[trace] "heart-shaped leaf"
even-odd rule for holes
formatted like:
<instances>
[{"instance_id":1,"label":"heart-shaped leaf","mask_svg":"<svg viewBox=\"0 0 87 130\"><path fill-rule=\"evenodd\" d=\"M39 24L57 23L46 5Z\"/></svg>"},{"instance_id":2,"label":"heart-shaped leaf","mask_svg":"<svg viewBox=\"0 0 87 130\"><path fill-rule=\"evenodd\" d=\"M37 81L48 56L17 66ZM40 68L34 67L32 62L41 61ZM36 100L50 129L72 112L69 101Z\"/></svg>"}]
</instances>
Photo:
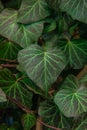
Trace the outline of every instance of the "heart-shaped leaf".
<instances>
[{"instance_id":1,"label":"heart-shaped leaf","mask_svg":"<svg viewBox=\"0 0 87 130\"><path fill-rule=\"evenodd\" d=\"M65 81L62 85L62 89L58 92L57 93L55 96L54 100L56 104L59 108L62 113L67 117L73 117L77 116L82 113L85 112L87 112L87 88L83 86L80 86L78 80L72 75L71 75L67 77Z\"/></svg>"},{"instance_id":2,"label":"heart-shaped leaf","mask_svg":"<svg viewBox=\"0 0 87 130\"><path fill-rule=\"evenodd\" d=\"M40 87L47 92L48 90L51 86L53 82L55 82L58 76L62 71L65 68L66 64L66 59L64 55L61 50L56 48L57 47L51 48L52 47L48 48L43 48L38 45L33 45L29 46L30 47L24 49L19 52L18 59L19 63L21 64L23 68L26 72L29 77Z\"/></svg>"},{"instance_id":3,"label":"heart-shaped leaf","mask_svg":"<svg viewBox=\"0 0 87 130\"><path fill-rule=\"evenodd\" d=\"M0 89L0 102L6 102L7 101L5 93L3 92L1 88Z\"/></svg>"},{"instance_id":4,"label":"heart-shaped leaf","mask_svg":"<svg viewBox=\"0 0 87 130\"><path fill-rule=\"evenodd\" d=\"M24 79L22 78L17 78L14 76L13 75L8 69L2 69L4 70L0 70L0 86L2 89L6 94L7 95L21 102L25 105L31 107L32 99L32 93L28 91L25 85L26 84L23 84L22 80Z\"/></svg>"},{"instance_id":5,"label":"heart-shaped leaf","mask_svg":"<svg viewBox=\"0 0 87 130\"><path fill-rule=\"evenodd\" d=\"M22 4L20 8L18 17L18 21L22 23L31 23L37 21L38 21L45 18L46 17L50 15L50 13L48 7L48 6L45 0L22 0Z\"/></svg>"},{"instance_id":6,"label":"heart-shaped leaf","mask_svg":"<svg viewBox=\"0 0 87 130\"><path fill-rule=\"evenodd\" d=\"M12 41L13 41L19 44L20 46L24 48L28 46L36 41L37 41L41 34L43 29L43 22L38 22L31 24L24 25L22 24L18 24L17 21L17 11L13 10L6 9L0 13L0 34L5 37Z\"/></svg>"},{"instance_id":7,"label":"heart-shaped leaf","mask_svg":"<svg viewBox=\"0 0 87 130\"><path fill-rule=\"evenodd\" d=\"M0 58L13 60L17 58L18 51L21 49L22 49L19 45L11 42L5 41L6 42L1 42L0 45Z\"/></svg>"},{"instance_id":8,"label":"heart-shaped leaf","mask_svg":"<svg viewBox=\"0 0 87 130\"><path fill-rule=\"evenodd\" d=\"M31 130L31 128L35 125L36 121L36 118L34 114L25 114L25 116L24 114L22 118L22 122L24 129L25 130Z\"/></svg>"},{"instance_id":9,"label":"heart-shaped leaf","mask_svg":"<svg viewBox=\"0 0 87 130\"><path fill-rule=\"evenodd\" d=\"M87 23L87 12L86 14L87 10L87 0L61 0L61 3L60 8L64 11L65 11L73 17L73 19L75 19L85 23Z\"/></svg>"},{"instance_id":10,"label":"heart-shaped leaf","mask_svg":"<svg viewBox=\"0 0 87 130\"><path fill-rule=\"evenodd\" d=\"M87 40L79 39L75 40L69 41L60 41L59 45L63 51L64 51L66 55L70 66L75 69L79 69L83 67L85 63L86 65L87 61Z\"/></svg>"}]
</instances>

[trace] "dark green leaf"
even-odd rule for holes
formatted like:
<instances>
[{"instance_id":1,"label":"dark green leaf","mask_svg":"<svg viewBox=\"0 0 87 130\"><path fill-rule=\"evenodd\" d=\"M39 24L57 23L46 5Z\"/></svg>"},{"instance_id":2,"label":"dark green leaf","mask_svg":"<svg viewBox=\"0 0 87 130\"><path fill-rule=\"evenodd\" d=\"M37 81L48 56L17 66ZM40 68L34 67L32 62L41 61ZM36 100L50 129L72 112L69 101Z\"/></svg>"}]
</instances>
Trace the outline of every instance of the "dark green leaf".
<instances>
[{"instance_id":1,"label":"dark green leaf","mask_svg":"<svg viewBox=\"0 0 87 130\"><path fill-rule=\"evenodd\" d=\"M60 0L47 0L48 4L49 4L50 8L54 9L55 11L59 11L59 6Z\"/></svg>"},{"instance_id":2,"label":"dark green leaf","mask_svg":"<svg viewBox=\"0 0 87 130\"><path fill-rule=\"evenodd\" d=\"M20 19L18 21L22 23L31 23L37 21L38 21L45 18L46 17L50 15L50 13L48 9L48 6L45 0L23 0L22 3L21 7L19 11L18 19Z\"/></svg>"},{"instance_id":3,"label":"dark green leaf","mask_svg":"<svg viewBox=\"0 0 87 130\"><path fill-rule=\"evenodd\" d=\"M82 124L78 124L80 125L74 130L87 130L87 119L85 119L85 120L80 123Z\"/></svg>"},{"instance_id":4,"label":"dark green leaf","mask_svg":"<svg viewBox=\"0 0 87 130\"><path fill-rule=\"evenodd\" d=\"M1 88L0 89L0 102L6 102L7 101L5 93L3 92Z\"/></svg>"},{"instance_id":5,"label":"dark green leaf","mask_svg":"<svg viewBox=\"0 0 87 130\"><path fill-rule=\"evenodd\" d=\"M51 86L52 83L55 82L58 76L62 71L65 68L66 64L66 60L64 55L61 50L56 48L57 47L51 48L42 48L38 45L31 45L31 46L27 48L20 51L18 56L18 60L20 64L21 64L23 68L31 79L40 87L47 92L48 92L48 90Z\"/></svg>"},{"instance_id":6,"label":"dark green leaf","mask_svg":"<svg viewBox=\"0 0 87 130\"><path fill-rule=\"evenodd\" d=\"M0 10L1 12L3 8L4 8L1 0L0 1Z\"/></svg>"},{"instance_id":7,"label":"dark green leaf","mask_svg":"<svg viewBox=\"0 0 87 130\"><path fill-rule=\"evenodd\" d=\"M16 42L17 43L22 47L24 48L28 46L36 41L37 41L41 34L43 29L43 22L39 22L27 25L19 24L17 24L17 11L13 10L5 9L5 10L1 12L0 17L0 34L5 37L12 41Z\"/></svg>"},{"instance_id":8,"label":"dark green leaf","mask_svg":"<svg viewBox=\"0 0 87 130\"><path fill-rule=\"evenodd\" d=\"M28 106L31 107L32 97L32 93L28 91L26 87L22 82L23 78L17 78L14 76L13 75L8 69L4 69L0 71L0 86L5 93L9 96L23 103L23 104Z\"/></svg>"},{"instance_id":9,"label":"dark green leaf","mask_svg":"<svg viewBox=\"0 0 87 130\"><path fill-rule=\"evenodd\" d=\"M14 43L5 41L6 42L1 42L0 45L0 58L13 60L17 58L18 51L21 49L22 49L19 45Z\"/></svg>"},{"instance_id":10,"label":"dark green leaf","mask_svg":"<svg viewBox=\"0 0 87 130\"><path fill-rule=\"evenodd\" d=\"M85 23L87 23L87 12L86 14L87 10L87 1L85 0L61 0L61 4L60 9L61 7L62 11L65 11L73 17L73 19L75 19Z\"/></svg>"},{"instance_id":11,"label":"dark green leaf","mask_svg":"<svg viewBox=\"0 0 87 130\"><path fill-rule=\"evenodd\" d=\"M22 118L22 122L24 129L25 130L31 130L31 128L35 125L36 121L36 118L34 114L25 114L25 116L24 114Z\"/></svg>"},{"instance_id":12,"label":"dark green leaf","mask_svg":"<svg viewBox=\"0 0 87 130\"><path fill-rule=\"evenodd\" d=\"M63 51L64 51L66 55L70 66L75 69L79 69L83 67L85 63L86 65L87 61L87 40L79 39L75 39L77 40L67 41L61 41L63 42L60 41L59 45Z\"/></svg>"},{"instance_id":13,"label":"dark green leaf","mask_svg":"<svg viewBox=\"0 0 87 130\"><path fill-rule=\"evenodd\" d=\"M67 117L73 117L77 116L82 113L85 112L87 112L87 99L86 101L87 97L87 88L83 86L80 86L78 80L72 75L71 75L67 77L65 81L62 85L63 88L58 92L57 93L55 96L54 100L57 105L62 113Z\"/></svg>"}]
</instances>

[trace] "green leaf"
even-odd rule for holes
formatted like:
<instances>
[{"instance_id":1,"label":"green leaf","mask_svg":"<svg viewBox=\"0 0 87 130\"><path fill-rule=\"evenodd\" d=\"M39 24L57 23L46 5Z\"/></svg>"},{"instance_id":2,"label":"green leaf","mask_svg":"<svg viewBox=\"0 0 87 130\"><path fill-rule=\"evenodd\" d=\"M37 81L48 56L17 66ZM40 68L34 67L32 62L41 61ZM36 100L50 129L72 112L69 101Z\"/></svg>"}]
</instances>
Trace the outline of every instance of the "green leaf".
<instances>
[{"instance_id":1,"label":"green leaf","mask_svg":"<svg viewBox=\"0 0 87 130\"><path fill-rule=\"evenodd\" d=\"M57 78L64 68L65 68L66 64L66 60L64 55L61 50L56 48L57 47L51 48L43 48L38 45L31 45L31 46L27 48L20 51L18 56L18 60L21 65L27 74L30 78L32 80L42 89L46 91L44 92L48 92L48 90L51 86L53 82L55 82Z\"/></svg>"},{"instance_id":2,"label":"green leaf","mask_svg":"<svg viewBox=\"0 0 87 130\"><path fill-rule=\"evenodd\" d=\"M81 39L76 39L78 40L66 41L60 41L59 44L60 48L64 51L70 66L75 69L79 69L83 67L85 63L86 65L87 61L87 40Z\"/></svg>"},{"instance_id":3,"label":"green leaf","mask_svg":"<svg viewBox=\"0 0 87 130\"><path fill-rule=\"evenodd\" d=\"M48 4L50 7L51 8L55 10L55 11L59 11L59 6L60 0L47 0Z\"/></svg>"},{"instance_id":4,"label":"green leaf","mask_svg":"<svg viewBox=\"0 0 87 130\"><path fill-rule=\"evenodd\" d=\"M1 12L3 8L4 8L1 0L0 1L0 10Z\"/></svg>"},{"instance_id":5,"label":"green leaf","mask_svg":"<svg viewBox=\"0 0 87 130\"><path fill-rule=\"evenodd\" d=\"M32 23L33 22L38 21L45 18L50 15L50 13L48 7L48 6L45 0L23 0L22 3L22 4L19 11L18 20L20 23Z\"/></svg>"},{"instance_id":6,"label":"green leaf","mask_svg":"<svg viewBox=\"0 0 87 130\"><path fill-rule=\"evenodd\" d=\"M6 102L7 101L5 93L3 92L1 88L0 89L0 102Z\"/></svg>"},{"instance_id":7,"label":"green leaf","mask_svg":"<svg viewBox=\"0 0 87 130\"><path fill-rule=\"evenodd\" d=\"M25 85L25 84L22 83L23 78L17 78L7 69L2 69L4 70L0 70L0 86L2 89L6 94L7 95L21 102L22 103L24 103L22 104L31 108L32 98L32 93L28 91L28 90Z\"/></svg>"},{"instance_id":8,"label":"green leaf","mask_svg":"<svg viewBox=\"0 0 87 130\"><path fill-rule=\"evenodd\" d=\"M87 119L85 119L85 120L80 123L82 124L78 124L80 125L74 130L87 130Z\"/></svg>"},{"instance_id":9,"label":"green leaf","mask_svg":"<svg viewBox=\"0 0 87 130\"><path fill-rule=\"evenodd\" d=\"M0 58L13 60L17 58L18 51L21 49L22 49L19 45L11 42L5 41L3 42L1 42L0 45Z\"/></svg>"},{"instance_id":10,"label":"green leaf","mask_svg":"<svg viewBox=\"0 0 87 130\"><path fill-rule=\"evenodd\" d=\"M6 9L0 13L0 34L5 37L12 41L16 42L17 43L22 47L24 48L28 46L36 41L37 41L41 34L43 30L43 22L37 22L32 24L28 24L26 25L17 23L17 11L13 10Z\"/></svg>"},{"instance_id":11,"label":"green leaf","mask_svg":"<svg viewBox=\"0 0 87 130\"><path fill-rule=\"evenodd\" d=\"M0 124L0 130L7 130L7 125L5 124Z\"/></svg>"},{"instance_id":12,"label":"green leaf","mask_svg":"<svg viewBox=\"0 0 87 130\"><path fill-rule=\"evenodd\" d=\"M49 101L45 101L41 103L40 102L40 106L38 112L40 116L40 118L41 116L43 120L46 124L57 127L58 128L66 128L67 126L68 130L70 128L69 124L70 125L68 121L62 114L61 112L60 114L60 110L59 112L58 107L53 103L55 102ZM53 129L47 128L44 129L47 130L51 130Z\"/></svg>"},{"instance_id":13,"label":"green leaf","mask_svg":"<svg viewBox=\"0 0 87 130\"><path fill-rule=\"evenodd\" d=\"M86 14L87 10L87 1L85 0L61 0L61 2L60 9L61 7L62 11L65 11L73 17L73 19L75 19L85 23L87 23L87 12Z\"/></svg>"},{"instance_id":14,"label":"green leaf","mask_svg":"<svg viewBox=\"0 0 87 130\"><path fill-rule=\"evenodd\" d=\"M67 117L74 117L79 115L84 112L87 112L87 99L86 101L87 97L87 88L83 86L80 86L79 82L78 81L73 75L69 75L66 79L64 83L63 83L61 87L62 87L60 91L58 92L57 93L55 96L54 100L56 104L59 108L62 113Z\"/></svg>"},{"instance_id":15,"label":"green leaf","mask_svg":"<svg viewBox=\"0 0 87 130\"><path fill-rule=\"evenodd\" d=\"M25 114L25 116L24 114L22 118L22 122L24 129L25 130L31 130L31 128L35 125L36 121L36 118L34 114Z\"/></svg>"}]
</instances>

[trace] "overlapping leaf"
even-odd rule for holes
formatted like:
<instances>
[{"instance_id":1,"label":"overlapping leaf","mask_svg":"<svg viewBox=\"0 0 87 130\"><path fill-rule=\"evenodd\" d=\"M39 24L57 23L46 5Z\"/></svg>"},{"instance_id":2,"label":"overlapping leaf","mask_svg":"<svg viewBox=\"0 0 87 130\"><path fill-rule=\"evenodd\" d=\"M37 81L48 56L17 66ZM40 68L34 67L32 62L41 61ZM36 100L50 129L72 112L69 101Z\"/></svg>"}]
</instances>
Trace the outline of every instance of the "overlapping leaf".
<instances>
[{"instance_id":1,"label":"overlapping leaf","mask_svg":"<svg viewBox=\"0 0 87 130\"><path fill-rule=\"evenodd\" d=\"M63 42L60 41L59 45L63 51L64 51L66 55L70 66L75 69L79 69L83 67L85 63L86 65L87 61L87 41L82 39L76 39L78 40L66 41L61 41Z\"/></svg>"},{"instance_id":2,"label":"overlapping leaf","mask_svg":"<svg viewBox=\"0 0 87 130\"><path fill-rule=\"evenodd\" d=\"M86 14L87 10L87 1L85 0L62 0L61 3L61 4L60 8L64 11L65 11L73 17L73 19L75 19L85 23L87 23L87 12Z\"/></svg>"},{"instance_id":3,"label":"overlapping leaf","mask_svg":"<svg viewBox=\"0 0 87 130\"><path fill-rule=\"evenodd\" d=\"M15 44L11 42L5 41L6 42L1 42L0 45L0 58L6 59L10 59L13 60L17 58L18 51L21 49L23 49L17 44Z\"/></svg>"},{"instance_id":4,"label":"overlapping leaf","mask_svg":"<svg viewBox=\"0 0 87 130\"><path fill-rule=\"evenodd\" d=\"M3 92L1 88L0 89L0 102L6 102L7 101L5 93Z\"/></svg>"},{"instance_id":5,"label":"overlapping leaf","mask_svg":"<svg viewBox=\"0 0 87 130\"><path fill-rule=\"evenodd\" d=\"M80 86L78 81L73 75L69 75L71 76L67 77L65 81L62 85L63 88L56 94L54 100L57 105L62 113L67 117L73 117L77 116L82 113L85 112L87 112L87 88L83 86Z\"/></svg>"},{"instance_id":6,"label":"overlapping leaf","mask_svg":"<svg viewBox=\"0 0 87 130\"><path fill-rule=\"evenodd\" d=\"M28 106L31 107L32 99L32 93L28 91L26 87L22 82L23 79L20 79L20 80L14 76L13 75L8 69L2 69L4 70L0 70L0 86L5 93L9 96L23 103L23 104Z\"/></svg>"},{"instance_id":7,"label":"overlapping leaf","mask_svg":"<svg viewBox=\"0 0 87 130\"><path fill-rule=\"evenodd\" d=\"M60 0L47 0L48 3L50 7L56 11L59 11L59 6Z\"/></svg>"},{"instance_id":8,"label":"overlapping leaf","mask_svg":"<svg viewBox=\"0 0 87 130\"><path fill-rule=\"evenodd\" d=\"M59 111L57 106L51 101L45 101L41 103L39 109L38 114L39 112L40 118L41 116L44 121L45 122L49 125L54 126L58 128L66 128L66 126L68 130L70 127L70 125L67 119L68 118L66 118L62 115L63 114L59 112L61 111ZM44 128L44 130L52 130L49 128Z\"/></svg>"},{"instance_id":9,"label":"overlapping leaf","mask_svg":"<svg viewBox=\"0 0 87 130\"><path fill-rule=\"evenodd\" d=\"M20 51L18 56L18 60L20 64L21 64L23 68L26 72L29 77L40 87L47 92L53 82L56 81L56 80L58 76L62 71L66 65L66 59L64 55L61 50L56 48L57 47L51 48L43 48L38 45L31 45L31 46Z\"/></svg>"},{"instance_id":10,"label":"overlapping leaf","mask_svg":"<svg viewBox=\"0 0 87 130\"><path fill-rule=\"evenodd\" d=\"M81 122L81 124L74 130L87 130L87 119L85 119L85 120Z\"/></svg>"},{"instance_id":11,"label":"overlapping leaf","mask_svg":"<svg viewBox=\"0 0 87 130\"><path fill-rule=\"evenodd\" d=\"M43 19L48 16L50 15L50 13L48 7L48 6L45 0L23 0L22 3L21 7L20 8L18 18L20 19L18 21L22 23L30 23Z\"/></svg>"},{"instance_id":12,"label":"overlapping leaf","mask_svg":"<svg viewBox=\"0 0 87 130\"><path fill-rule=\"evenodd\" d=\"M13 41L17 43L22 47L23 47L23 48L28 46L38 40L38 39L42 32L43 28L43 22L38 22L31 24L24 25L22 24L18 24L17 21L17 11L13 10L6 9L0 13L0 34L5 37L12 41Z\"/></svg>"},{"instance_id":13,"label":"overlapping leaf","mask_svg":"<svg viewBox=\"0 0 87 130\"><path fill-rule=\"evenodd\" d=\"M36 121L36 118L34 114L25 114L25 116L24 114L22 118L22 122L24 129L25 130L31 130L31 128L35 125Z\"/></svg>"}]
</instances>

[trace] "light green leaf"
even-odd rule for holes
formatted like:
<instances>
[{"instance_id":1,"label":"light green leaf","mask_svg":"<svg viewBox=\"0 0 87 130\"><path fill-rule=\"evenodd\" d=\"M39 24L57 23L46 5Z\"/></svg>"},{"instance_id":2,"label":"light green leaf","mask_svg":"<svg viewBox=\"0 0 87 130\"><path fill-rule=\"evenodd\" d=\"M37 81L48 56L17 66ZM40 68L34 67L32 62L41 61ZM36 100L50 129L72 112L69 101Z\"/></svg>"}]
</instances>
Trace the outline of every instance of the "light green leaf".
<instances>
[{"instance_id":1,"label":"light green leaf","mask_svg":"<svg viewBox=\"0 0 87 130\"><path fill-rule=\"evenodd\" d=\"M31 128L35 125L36 121L36 118L34 114L25 114L25 116L24 114L22 118L22 122L24 129L25 130L31 130Z\"/></svg>"},{"instance_id":2,"label":"light green leaf","mask_svg":"<svg viewBox=\"0 0 87 130\"><path fill-rule=\"evenodd\" d=\"M13 60L17 58L18 51L21 49L22 49L19 45L11 42L5 41L3 42L1 42L0 45L0 58Z\"/></svg>"},{"instance_id":3,"label":"light green leaf","mask_svg":"<svg viewBox=\"0 0 87 130\"><path fill-rule=\"evenodd\" d=\"M67 77L65 81L62 85L61 87L62 87L60 91L58 92L57 93L55 96L54 100L56 104L59 108L62 113L67 117L74 117L79 115L84 112L87 112L87 99L86 101L87 97L87 88L83 86L80 86L80 85L77 79L72 75L71 75Z\"/></svg>"},{"instance_id":4,"label":"light green leaf","mask_svg":"<svg viewBox=\"0 0 87 130\"><path fill-rule=\"evenodd\" d=\"M0 70L0 86L2 89L6 94L7 95L21 102L22 104L23 102L23 105L30 107L31 107L32 99L32 93L28 91L28 90L25 85L26 84L23 84L22 80L24 79L22 78L17 78L7 69L2 69L4 70Z\"/></svg>"},{"instance_id":5,"label":"light green leaf","mask_svg":"<svg viewBox=\"0 0 87 130\"><path fill-rule=\"evenodd\" d=\"M3 92L1 88L0 89L0 102L6 102L7 101L5 93Z\"/></svg>"},{"instance_id":6,"label":"light green leaf","mask_svg":"<svg viewBox=\"0 0 87 130\"><path fill-rule=\"evenodd\" d=\"M79 69L83 67L85 63L86 65L87 61L87 40L81 39L75 39L77 40L67 41L60 41L59 44L60 48L64 51L66 55L70 66L75 69Z\"/></svg>"},{"instance_id":7,"label":"light green leaf","mask_svg":"<svg viewBox=\"0 0 87 130\"><path fill-rule=\"evenodd\" d=\"M43 48L38 45L31 45L31 46L27 48L20 51L18 56L18 60L21 65L27 74L30 78L31 79L42 89L46 91L44 92L48 92L48 90L51 86L53 82L55 82L57 78L64 68L65 68L66 64L66 60L64 55L61 50L56 48L57 47L51 48Z\"/></svg>"},{"instance_id":8,"label":"light green leaf","mask_svg":"<svg viewBox=\"0 0 87 130\"><path fill-rule=\"evenodd\" d=\"M0 13L0 35L1 35L7 38L12 41L16 42L17 43L22 47L24 48L28 46L36 41L37 41L41 34L43 30L43 22L39 22L31 24L27 24L27 25L17 23L17 11L13 10L6 9Z\"/></svg>"},{"instance_id":9,"label":"light green leaf","mask_svg":"<svg viewBox=\"0 0 87 130\"><path fill-rule=\"evenodd\" d=\"M80 123L82 124L78 124L80 125L74 130L87 130L87 119L85 119L85 120Z\"/></svg>"},{"instance_id":10,"label":"light green leaf","mask_svg":"<svg viewBox=\"0 0 87 130\"><path fill-rule=\"evenodd\" d=\"M61 3L60 8L63 10L61 11L65 11L73 17L73 19L75 19L85 23L87 23L87 0L61 0Z\"/></svg>"},{"instance_id":11,"label":"light green leaf","mask_svg":"<svg viewBox=\"0 0 87 130\"><path fill-rule=\"evenodd\" d=\"M58 128L68 128L69 130L70 126L68 125L70 125L67 119L68 118L65 118L62 114L62 112L61 114L58 108L54 103L55 102L49 101L45 101L41 103L40 102L40 106L38 112L40 116L40 118L41 116L43 120L46 124L57 127ZM45 130L51 130L51 129L46 127L46 128L43 129Z\"/></svg>"},{"instance_id":12,"label":"light green leaf","mask_svg":"<svg viewBox=\"0 0 87 130\"><path fill-rule=\"evenodd\" d=\"M23 0L22 3L22 4L19 11L18 20L20 23L32 23L33 22L38 21L45 18L50 15L50 13L48 7L48 6L45 0Z\"/></svg>"}]
</instances>

